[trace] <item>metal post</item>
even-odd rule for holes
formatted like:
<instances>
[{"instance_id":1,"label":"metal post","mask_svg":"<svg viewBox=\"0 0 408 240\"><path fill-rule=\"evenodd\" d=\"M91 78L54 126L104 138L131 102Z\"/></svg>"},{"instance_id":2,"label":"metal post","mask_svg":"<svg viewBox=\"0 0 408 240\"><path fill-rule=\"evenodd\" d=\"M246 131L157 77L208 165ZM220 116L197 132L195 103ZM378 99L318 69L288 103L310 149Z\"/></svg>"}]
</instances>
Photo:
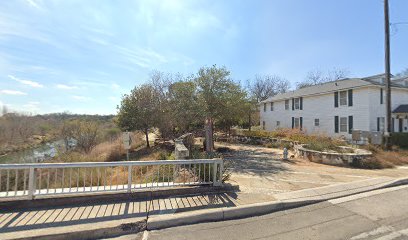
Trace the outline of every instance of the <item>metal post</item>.
<instances>
[{"instance_id":1,"label":"metal post","mask_svg":"<svg viewBox=\"0 0 408 240\"><path fill-rule=\"evenodd\" d=\"M128 167L128 183L127 192L129 193L131 192L132 176L132 167L130 164Z\"/></svg>"},{"instance_id":2,"label":"metal post","mask_svg":"<svg viewBox=\"0 0 408 240\"><path fill-rule=\"evenodd\" d=\"M213 183L213 186L217 186L218 185L217 178L217 163L218 162L214 161L213 168L213 181L212 179Z\"/></svg>"},{"instance_id":3,"label":"metal post","mask_svg":"<svg viewBox=\"0 0 408 240\"><path fill-rule=\"evenodd\" d=\"M390 65L390 43L389 20L389 7L388 0L384 0L384 25L385 39L384 43L385 47L385 72L386 94L386 123L384 137L385 135L385 145L386 149L390 149L391 145L390 140L390 135L392 131L391 114L391 94Z\"/></svg>"},{"instance_id":4,"label":"metal post","mask_svg":"<svg viewBox=\"0 0 408 240\"><path fill-rule=\"evenodd\" d=\"M30 199L34 199L35 187L35 174L34 169L35 171L34 167L30 167L29 169L28 190L28 198Z\"/></svg>"}]
</instances>

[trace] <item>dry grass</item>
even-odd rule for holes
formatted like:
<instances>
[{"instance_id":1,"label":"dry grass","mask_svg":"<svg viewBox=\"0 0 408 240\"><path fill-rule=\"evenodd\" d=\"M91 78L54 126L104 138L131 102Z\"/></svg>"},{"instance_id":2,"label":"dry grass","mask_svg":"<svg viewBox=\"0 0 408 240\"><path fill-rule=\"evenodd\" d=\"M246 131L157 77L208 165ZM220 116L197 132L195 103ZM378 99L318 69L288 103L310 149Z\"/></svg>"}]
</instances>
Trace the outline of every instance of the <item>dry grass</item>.
<instances>
[{"instance_id":1,"label":"dry grass","mask_svg":"<svg viewBox=\"0 0 408 240\"><path fill-rule=\"evenodd\" d=\"M246 136L253 137L264 137L279 138L292 141L297 142L308 145L308 148L313 150L320 151L325 151L329 150L338 151L342 150L338 147L346 145L343 140L329 137L323 134L309 134L305 131L301 131L298 129L282 128L271 132L261 131L243 131L242 134ZM272 143L271 147L274 147Z\"/></svg>"},{"instance_id":2,"label":"dry grass","mask_svg":"<svg viewBox=\"0 0 408 240\"><path fill-rule=\"evenodd\" d=\"M391 168L397 166L404 165L408 164L408 150L402 150L395 148L390 151L385 151L379 147L374 146L372 145L365 147L373 153L373 157L365 159L360 161L359 163L355 164L355 167L371 169L378 169Z\"/></svg>"}]
</instances>

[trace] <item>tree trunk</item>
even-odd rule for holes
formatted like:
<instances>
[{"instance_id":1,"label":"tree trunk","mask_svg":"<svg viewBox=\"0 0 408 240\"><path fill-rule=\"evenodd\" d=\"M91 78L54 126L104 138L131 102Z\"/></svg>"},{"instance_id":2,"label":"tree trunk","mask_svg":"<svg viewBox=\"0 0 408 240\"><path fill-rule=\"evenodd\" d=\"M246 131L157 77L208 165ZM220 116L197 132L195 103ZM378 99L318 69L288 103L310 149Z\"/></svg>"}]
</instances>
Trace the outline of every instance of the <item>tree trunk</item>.
<instances>
[{"instance_id":1,"label":"tree trunk","mask_svg":"<svg viewBox=\"0 0 408 240\"><path fill-rule=\"evenodd\" d=\"M149 148L150 148L149 139L148 134L148 130L147 129L143 132L145 132L146 143L146 147Z\"/></svg>"},{"instance_id":2,"label":"tree trunk","mask_svg":"<svg viewBox=\"0 0 408 240\"><path fill-rule=\"evenodd\" d=\"M249 131L251 131L251 110L249 113Z\"/></svg>"},{"instance_id":3,"label":"tree trunk","mask_svg":"<svg viewBox=\"0 0 408 240\"><path fill-rule=\"evenodd\" d=\"M213 128L212 119L209 117L207 117L205 123L205 137L206 145L205 143L206 148L207 149L205 149L207 153L212 153L213 151Z\"/></svg>"}]
</instances>

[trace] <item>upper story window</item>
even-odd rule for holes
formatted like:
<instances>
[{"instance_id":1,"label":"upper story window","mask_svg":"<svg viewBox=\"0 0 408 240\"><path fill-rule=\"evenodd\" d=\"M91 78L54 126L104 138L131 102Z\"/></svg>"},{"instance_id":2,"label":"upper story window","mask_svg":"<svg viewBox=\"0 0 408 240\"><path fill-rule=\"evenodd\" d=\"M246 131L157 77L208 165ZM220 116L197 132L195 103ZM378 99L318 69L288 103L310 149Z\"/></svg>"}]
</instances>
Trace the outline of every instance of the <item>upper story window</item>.
<instances>
[{"instance_id":1,"label":"upper story window","mask_svg":"<svg viewBox=\"0 0 408 240\"><path fill-rule=\"evenodd\" d=\"M314 126L318 127L320 124L319 119L314 119Z\"/></svg>"},{"instance_id":2,"label":"upper story window","mask_svg":"<svg viewBox=\"0 0 408 240\"><path fill-rule=\"evenodd\" d=\"M347 91L340 91L339 102L340 106L346 106L347 104Z\"/></svg>"},{"instance_id":3,"label":"upper story window","mask_svg":"<svg viewBox=\"0 0 408 240\"><path fill-rule=\"evenodd\" d=\"M267 105L268 104L264 103L264 112L266 112Z\"/></svg>"},{"instance_id":4,"label":"upper story window","mask_svg":"<svg viewBox=\"0 0 408 240\"><path fill-rule=\"evenodd\" d=\"M294 101L294 108L295 110L300 109L300 99L299 98L295 98Z\"/></svg>"},{"instance_id":5,"label":"upper story window","mask_svg":"<svg viewBox=\"0 0 408 240\"><path fill-rule=\"evenodd\" d=\"M289 110L289 100L285 100L285 110Z\"/></svg>"},{"instance_id":6,"label":"upper story window","mask_svg":"<svg viewBox=\"0 0 408 240\"><path fill-rule=\"evenodd\" d=\"M345 106L349 106L349 107L353 106L353 89L349 89L349 90L342 91L338 91L334 92L334 107Z\"/></svg>"},{"instance_id":7,"label":"upper story window","mask_svg":"<svg viewBox=\"0 0 408 240\"><path fill-rule=\"evenodd\" d=\"M274 109L274 104L275 103L271 102L270 110L273 111Z\"/></svg>"},{"instance_id":8,"label":"upper story window","mask_svg":"<svg viewBox=\"0 0 408 240\"><path fill-rule=\"evenodd\" d=\"M380 90L380 104L383 104L384 102L384 92L382 87Z\"/></svg>"}]
</instances>

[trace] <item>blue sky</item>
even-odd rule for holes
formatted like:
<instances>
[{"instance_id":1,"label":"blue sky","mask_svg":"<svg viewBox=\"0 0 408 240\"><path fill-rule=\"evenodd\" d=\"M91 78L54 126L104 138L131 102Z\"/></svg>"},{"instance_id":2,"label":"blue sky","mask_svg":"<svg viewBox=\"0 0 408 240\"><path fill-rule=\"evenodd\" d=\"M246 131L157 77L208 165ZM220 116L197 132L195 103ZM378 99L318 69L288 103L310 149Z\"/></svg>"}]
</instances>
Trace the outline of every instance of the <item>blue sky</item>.
<instances>
[{"instance_id":1,"label":"blue sky","mask_svg":"<svg viewBox=\"0 0 408 240\"><path fill-rule=\"evenodd\" d=\"M346 68L355 77L373 75L383 71L383 4L381 0L255 0L247 1L195 0L163 1L148 0L144 1L72 0L13 0L0 2L0 105L5 105L14 110L36 113L43 113L69 111L75 113L106 114L115 113L122 94L127 93L135 86L147 81L150 72L154 69L171 72L179 72L186 75L197 72L200 66L224 65L231 70L233 79L243 82L257 74L275 74L286 78L294 84L304 78L308 71L318 69L324 71L336 68ZM392 28L392 72L396 73L408 67L408 24ZM390 0L390 22L408 22L408 0Z\"/></svg>"}]
</instances>

